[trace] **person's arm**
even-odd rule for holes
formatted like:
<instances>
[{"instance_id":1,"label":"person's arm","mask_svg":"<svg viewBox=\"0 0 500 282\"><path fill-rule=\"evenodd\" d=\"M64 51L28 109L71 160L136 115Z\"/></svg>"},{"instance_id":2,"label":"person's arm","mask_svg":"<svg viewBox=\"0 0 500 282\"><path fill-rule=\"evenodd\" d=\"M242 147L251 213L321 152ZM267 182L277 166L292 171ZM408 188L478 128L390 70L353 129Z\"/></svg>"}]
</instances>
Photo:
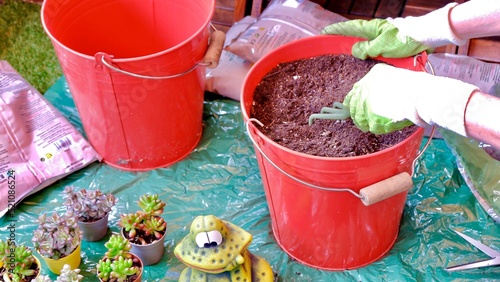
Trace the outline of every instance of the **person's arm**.
<instances>
[{"instance_id":1,"label":"person's arm","mask_svg":"<svg viewBox=\"0 0 500 282\"><path fill-rule=\"evenodd\" d=\"M454 7L450 10L449 18L450 26L453 31L459 38L467 39L500 35L500 1L496 0L491 1L477 0L471 0L458 5Z\"/></svg>"},{"instance_id":2,"label":"person's arm","mask_svg":"<svg viewBox=\"0 0 500 282\"><path fill-rule=\"evenodd\" d=\"M488 144L500 150L500 98L478 91L474 91L470 98L465 111L465 128L468 136Z\"/></svg>"},{"instance_id":3,"label":"person's arm","mask_svg":"<svg viewBox=\"0 0 500 282\"><path fill-rule=\"evenodd\" d=\"M424 51L431 51L435 48L449 44L462 45L466 43L468 39L489 36L500 35L500 0L471 0L462 4L452 3L422 16L415 17L395 18L364 20L351 20L326 26L322 31L323 34L332 34L362 37L368 40L354 44L352 48L352 55L360 59L381 56L391 58L399 58L412 56Z\"/></svg>"},{"instance_id":4,"label":"person's arm","mask_svg":"<svg viewBox=\"0 0 500 282\"><path fill-rule=\"evenodd\" d=\"M445 128L461 135L479 140L500 150L500 98L481 92L477 86L451 78L435 76L425 72L419 72L398 68L384 64L377 64L362 79L355 83L353 88L347 95L343 103L345 107L349 109L353 122L363 131L369 131L376 134L385 134L408 126L408 120L420 126L435 125Z\"/></svg>"}]
</instances>

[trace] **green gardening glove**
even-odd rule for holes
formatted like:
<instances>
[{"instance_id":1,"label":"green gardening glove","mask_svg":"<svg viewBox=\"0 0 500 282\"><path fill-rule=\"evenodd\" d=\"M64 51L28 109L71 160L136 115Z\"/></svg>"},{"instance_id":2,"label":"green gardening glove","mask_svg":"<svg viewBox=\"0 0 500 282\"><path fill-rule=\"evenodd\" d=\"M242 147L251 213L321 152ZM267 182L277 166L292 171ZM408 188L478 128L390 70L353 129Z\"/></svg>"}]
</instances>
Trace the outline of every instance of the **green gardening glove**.
<instances>
[{"instance_id":1,"label":"green gardening glove","mask_svg":"<svg viewBox=\"0 0 500 282\"><path fill-rule=\"evenodd\" d=\"M381 56L389 58L400 58L412 56L426 50L430 50L431 48L418 42L410 37L400 35L398 28L384 19L374 19L369 21L363 20L354 20L333 24L326 27L322 30L322 34L334 34L359 37L367 38L369 40L355 43L352 48L352 55L360 59L364 60L369 57L376 57Z\"/></svg>"},{"instance_id":2,"label":"green gardening glove","mask_svg":"<svg viewBox=\"0 0 500 282\"><path fill-rule=\"evenodd\" d=\"M391 83L391 78L387 78L384 69L379 70L379 64L364 77L353 86L352 90L348 93L343 102L344 106L349 109L351 118L356 126L363 132L370 132L376 134L384 134L399 130L414 124L406 116L413 116L413 112L412 105L403 106L399 100L407 101L409 97L405 97L404 91L398 91L393 95L386 95L391 93L383 90L384 83L381 84L382 77L387 83Z\"/></svg>"},{"instance_id":3,"label":"green gardening glove","mask_svg":"<svg viewBox=\"0 0 500 282\"><path fill-rule=\"evenodd\" d=\"M431 51L435 48L449 44L463 45L467 40L457 37L451 27L449 21L449 16L450 10L458 3L451 3L446 6L422 16L416 17L394 18L366 20L352 20L329 25L322 30L322 34L332 34L361 37L369 39L367 41L356 43L352 48L352 55L363 60L369 57L376 57L381 56L389 58L400 58L413 56L423 51Z\"/></svg>"},{"instance_id":4,"label":"green gardening glove","mask_svg":"<svg viewBox=\"0 0 500 282\"><path fill-rule=\"evenodd\" d=\"M419 72L395 67L381 63L373 67L364 77L354 84L353 88L347 95L343 102L344 106L349 109L351 117L355 125L364 132L370 131L375 134L383 134L398 130L413 124L420 126L437 125L455 132L466 137L465 122L465 110L471 94L476 90L476 86L457 80L445 77L434 76L425 72Z\"/></svg>"}]
</instances>

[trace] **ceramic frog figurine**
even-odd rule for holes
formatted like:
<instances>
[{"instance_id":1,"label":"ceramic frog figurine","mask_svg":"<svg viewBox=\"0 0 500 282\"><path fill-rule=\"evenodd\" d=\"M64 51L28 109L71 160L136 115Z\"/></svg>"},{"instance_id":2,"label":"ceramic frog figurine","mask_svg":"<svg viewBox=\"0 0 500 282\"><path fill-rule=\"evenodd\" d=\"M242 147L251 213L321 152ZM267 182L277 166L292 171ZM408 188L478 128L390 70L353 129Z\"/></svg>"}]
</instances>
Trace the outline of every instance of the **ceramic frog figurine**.
<instances>
[{"instance_id":1,"label":"ceramic frog figurine","mask_svg":"<svg viewBox=\"0 0 500 282\"><path fill-rule=\"evenodd\" d=\"M229 222L220 219L212 215L196 217L191 224L190 231L174 249L174 253L179 260L188 266L180 275L179 282L200 282L204 281L223 282L270 282L274 281L274 274L268 262L261 258L252 254L247 248L252 240L252 235L239 227Z\"/></svg>"}]
</instances>

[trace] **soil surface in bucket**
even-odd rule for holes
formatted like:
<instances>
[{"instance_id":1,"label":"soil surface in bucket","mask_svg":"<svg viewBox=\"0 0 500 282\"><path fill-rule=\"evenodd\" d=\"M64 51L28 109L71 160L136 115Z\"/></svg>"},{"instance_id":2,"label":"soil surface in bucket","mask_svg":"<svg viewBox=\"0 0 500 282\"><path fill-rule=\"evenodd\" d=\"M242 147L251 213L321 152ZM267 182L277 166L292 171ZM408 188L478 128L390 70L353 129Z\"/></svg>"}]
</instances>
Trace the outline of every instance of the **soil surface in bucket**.
<instances>
[{"instance_id":1,"label":"soil surface in bucket","mask_svg":"<svg viewBox=\"0 0 500 282\"><path fill-rule=\"evenodd\" d=\"M347 94L352 88L354 83L361 79L379 61L373 60L360 60L350 55L324 55L315 57L286 62L279 64L264 77L255 90L251 112L251 117L256 118L265 125L260 128L261 132L277 143L294 151L316 156L333 157L346 157L359 156L376 152L390 147L402 141L417 130L418 126L411 126L388 134L376 135L369 132L365 133L358 129L350 118L343 120L322 120L316 119L311 126L307 123L311 114L320 112L322 107L332 107L334 102L342 102Z\"/></svg>"}]
</instances>

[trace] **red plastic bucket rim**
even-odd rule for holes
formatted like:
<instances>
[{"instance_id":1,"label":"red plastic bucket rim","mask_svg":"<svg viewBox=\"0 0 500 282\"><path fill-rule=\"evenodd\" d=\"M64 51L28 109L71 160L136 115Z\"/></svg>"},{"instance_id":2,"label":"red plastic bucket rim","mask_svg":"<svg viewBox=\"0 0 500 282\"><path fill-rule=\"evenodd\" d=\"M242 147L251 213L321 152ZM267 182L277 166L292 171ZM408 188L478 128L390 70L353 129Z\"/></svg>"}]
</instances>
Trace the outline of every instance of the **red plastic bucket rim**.
<instances>
[{"instance_id":1,"label":"red plastic bucket rim","mask_svg":"<svg viewBox=\"0 0 500 282\"><path fill-rule=\"evenodd\" d=\"M161 56L167 53L173 52L180 48L187 43L192 41L202 30L208 26L211 22L212 17L215 11L215 0L205 0L211 2L210 5L212 8L206 19L201 27L188 38L172 47L152 54L141 56L129 58L113 58L113 62L122 63L133 62L138 60L142 60L151 59ZM46 0L42 2L41 15L41 20L43 28L50 38L52 40L67 51L87 59L94 59L94 56L87 55L74 50L68 47L58 40L50 31L46 25L45 12L46 8L52 0ZM73 1L80 2L75 0ZM101 52L97 52L97 54Z\"/></svg>"}]
</instances>

